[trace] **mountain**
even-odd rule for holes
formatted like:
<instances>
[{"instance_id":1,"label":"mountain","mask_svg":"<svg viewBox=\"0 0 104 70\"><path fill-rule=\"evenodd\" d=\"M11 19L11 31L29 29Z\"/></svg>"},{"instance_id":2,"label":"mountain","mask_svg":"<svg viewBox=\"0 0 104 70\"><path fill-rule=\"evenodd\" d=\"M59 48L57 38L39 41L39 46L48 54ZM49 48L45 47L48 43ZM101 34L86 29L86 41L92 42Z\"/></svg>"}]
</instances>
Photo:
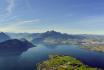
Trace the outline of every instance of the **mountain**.
<instances>
[{"instance_id":1,"label":"mountain","mask_svg":"<svg viewBox=\"0 0 104 70\"><path fill-rule=\"evenodd\" d=\"M72 35L70 34L69 36L69 34L57 32L52 30L53 31L48 31L42 34L42 37L46 38L44 37L48 38L46 37L55 38L60 38L69 39L67 38L74 39L81 39L85 38L85 37L78 35Z\"/></svg>"},{"instance_id":2,"label":"mountain","mask_svg":"<svg viewBox=\"0 0 104 70\"><path fill-rule=\"evenodd\" d=\"M35 44L43 43L44 39L42 38L36 38L31 41L34 45Z\"/></svg>"},{"instance_id":3,"label":"mountain","mask_svg":"<svg viewBox=\"0 0 104 70\"><path fill-rule=\"evenodd\" d=\"M30 41L35 38L38 38L40 35L40 33L9 33L7 32L5 33L13 39L19 39L23 38L29 41Z\"/></svg>"},{"instance_id":4,"label":"mountain","mask_svg":"<svg viewBox=\"0 0 104 70\"><path fill-rule=\"evenodd\" d=\"M80 35L76 34L77 35L73 34L69 34L57 32L53 30L50 31L49 31L42 33L5 33L13 39L17 39L21 40L23 38L33 43L34 44L40 44L38 43L43 44L41 43L46 44L52 45L65 44L79 44L83 42L90 41L95 41L93 40L98 41L104 41L104 36L102 35L93 35L79 34Z\"/></svg>"},{"instance_id":5,"label":"mountain","mask_svg":"<svg viewBox=\"0 0 104 70\"><path fill-rule=\"evenodd\" d=\"M90 39L99 40L103 40L104 42L104 35L90 35L84 34L83 36L87 38L85 39Z\"/></svg>"},{"instance_id":6,"label":"mountain","mask_svg":"<svg viewBox=\"0 0 104 70\"><path fill-rule=\"evenodd\" d=\"M2 32L0 34L0 42L3 42L7 40L11 39L9 36Z\"/></svg>"},{"instance_id":7,"label":"mountain","mask_svg":"<svg viewBox=\"0 0 104 70\"><path fill-rule=\"evenodd\" d=\"M67 34L54 31L48 31L44 33L41 33L41 34L38 38L34 38L32 41L32 43L36 43L39 42L37 43L41 42L39 43L52 44L63 44L76 43L76 41L77 41L87 38L85 36L75 35L71 35Z\"/></svg>"},{"instance_id":8,"label":"mountain","mask_svg":"<svg viewBox=\"0 0 104 70\"><path fill-rule=\"evenodd\" d=\"M24 40L13 39L9 39L11 40L8 40L4 42L0 43L0 56L16 56L20 55L24 52L28 50L30 48L35 47L36 46L24 39Z\"/></svg>"},{"instance_id":9,"label":"mountain","mask_svg":"<svg viewBox=\"0 0 104 70\"><path fill-rule=\"evenodd\" d=\"M27 49L32 47L35 46L26 40L21 41L23 40L14 39L10 39L12 40L8 40L4 42L0 43L0 51L18 51L27 50Z\"/></svg>"}]
</instances>

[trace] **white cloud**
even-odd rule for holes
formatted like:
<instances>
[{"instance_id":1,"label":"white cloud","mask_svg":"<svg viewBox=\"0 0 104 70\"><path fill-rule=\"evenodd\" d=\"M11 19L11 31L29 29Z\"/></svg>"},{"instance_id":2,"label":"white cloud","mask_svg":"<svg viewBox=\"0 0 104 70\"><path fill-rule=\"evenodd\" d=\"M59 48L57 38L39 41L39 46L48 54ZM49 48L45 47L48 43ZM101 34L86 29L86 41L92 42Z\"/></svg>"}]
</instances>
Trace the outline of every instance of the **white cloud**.
<instances>
[{"instance_id":1,"label":"white cloud","mask_svg":"<svg viewBox=\"0 0 104 70\"><path fill-rule=\"evenodd\" d=\"M20 20L10 23L10 28L12 26L13 27L17 26L24 25L32 23L32 24L37 23L41 20L39 19L33 19L31 20Z\"/></svg>"},{"instance_id":2,"label":"white cloud","mask_svg":"<svg viewBox=\"0 0 104 70\"><path fill-rule=\"evenodd\" d=\"M23 26L29 24L35 24L39 22L41 20L39 19L34 19L30 20L20 20L12 22L7 23L10 25L7 25L4 27L1 26L0 29L0 31L9 32L13 32L16 31L14 32L18 31L19 33L19 28L17 27ZM23 31L25 30L20 30L20 32Z\"/></svg>"},{"instance_id":3,"label":"white cloud","mask_svg":"<svg viewBox=\"0 0 104 70\"><path fill-rule=\"evenodd\" d=\"M0 20L4 20L12 14L14 6L15 6L15 0L6 0L6 8L4 8L5 13L4 14L0 14Z\"/></svg>"},{"instance_id":4,"label":"white cloud","mask_svg":"<svg viewBox=\"0 0 104 70\"><path fill-rule=\"evenodd\" d=\"M15 0L7 0L8 6L6 7L6 11L9 16L12 12L15 5Z\"/></svg>"},{"instance_id":5,"label":"white cloud","mask_svg":"<svg viewBox=\"0 0 104 70\"><path fill-rule=\"evenodd\" d=\"M39 19L35 19L31 20L27 20L19 21L21 23L28 23L37 22L41 20Z\"/></svg>"}]
</instances>

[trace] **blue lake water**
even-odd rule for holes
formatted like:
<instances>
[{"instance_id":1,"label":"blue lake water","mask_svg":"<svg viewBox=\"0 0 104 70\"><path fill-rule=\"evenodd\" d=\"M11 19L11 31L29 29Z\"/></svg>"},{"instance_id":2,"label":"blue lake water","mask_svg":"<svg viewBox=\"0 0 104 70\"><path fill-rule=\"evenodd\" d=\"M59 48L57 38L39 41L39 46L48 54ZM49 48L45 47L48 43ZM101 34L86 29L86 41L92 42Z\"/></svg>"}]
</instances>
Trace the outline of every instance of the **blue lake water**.
<instances>
[{"instance_id":1,"label":"blue lake water","mask_svg":"<svg viewBox=\"0 0 104 70\"><path fill-rule=\"evenodd\" d=\"M67 45L51 46L40 45L36 45L38 46L36 47L31 48L24 52L23 52L19 55L4 56L0 56L0 70L36 70L36 64L42 61L47 59L48 57L48 55L56 54L61 55L68 55L76 58L80 60L84 63L94 67L97 67L104 68L104 53L97 52L85 50L86 49L82 49L75 45L69 45L71 46Z\"/></svg>"}]
</instances>

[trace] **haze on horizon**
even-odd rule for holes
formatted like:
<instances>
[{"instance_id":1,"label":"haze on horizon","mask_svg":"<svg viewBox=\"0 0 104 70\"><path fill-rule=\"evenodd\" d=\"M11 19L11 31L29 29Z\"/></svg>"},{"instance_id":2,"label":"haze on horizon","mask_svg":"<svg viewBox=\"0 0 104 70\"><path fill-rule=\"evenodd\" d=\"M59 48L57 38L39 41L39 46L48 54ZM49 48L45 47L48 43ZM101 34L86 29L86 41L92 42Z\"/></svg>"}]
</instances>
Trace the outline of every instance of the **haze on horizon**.
<instances>
[{"instance_id":1,"label":"haze on horizon","mask_svg":"<svg viewBox=\"0 0 104 70\"><path fill-rule=\"evenodd\" d=\"M7 32L39 32L43 32L51 30L53 30L65 33L76 34L104 34L104 0L0 0L0 31Z\"/></svg>"}]
</instances>

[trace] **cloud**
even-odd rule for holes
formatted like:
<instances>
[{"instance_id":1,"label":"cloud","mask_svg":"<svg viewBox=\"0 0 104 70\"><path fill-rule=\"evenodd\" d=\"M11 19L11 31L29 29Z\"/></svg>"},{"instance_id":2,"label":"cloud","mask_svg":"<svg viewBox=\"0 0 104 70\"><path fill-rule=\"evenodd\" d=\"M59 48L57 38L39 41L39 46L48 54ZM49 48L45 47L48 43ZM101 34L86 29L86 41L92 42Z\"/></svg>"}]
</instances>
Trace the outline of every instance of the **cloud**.
<instances>
[{"instance_id":1,"label":"cloud","mask_svg":"<svg viewBox=\"0 0 104 70\"><path fill-rule=\"evenodd\" d=\"M28 20L18 21L21 23L28 23L37 22L41 20L39 19L36 19L32 20Z\"/></svg>"},{"instance_id":2,"label":"cloud","mask_svg":"<svg viewBox=\"0 0 104 70\"><path fill-rule=\"evenodd\" d=\"M30 0L24 0L24 2L29 10L33 10L33 9L29 1Z\"/></svg>"},{"instance_id":3,"label":"cloud","mask_svg":"<svg viewBox=\"0 0 104 70\"><path fill-rule=\"evenodd\" d=\"M8 6L6 7L6 11L9 16L12 12L15 5L15 0L7 0Z\"/></svg>"},{"instance_id":4,"label":"cloud","mask_svg":"<svg viewBox=\"0 0 104 70\"><path fill-rule=\"evenodd\" d=\"M41 20L39 19L33 19L31 20L19 20L7 23L8 25L3 26L5 27L0 26L0 30L6 32L11 32L18 31L19 33L19 27L23 28L21 27L27 25L33 24L32 25L37 23ZM21 31L21 30L20 29L20 31ZM23 31L23 30L22 29L22 31Z\"/></svg>"},{"instance_id":5,"label":"cloud","mask_svg":"<svg viewBox=\"0 0 104 70\"><path fill-rule=\"evenodd\" d=\"M4 14L0 14L0 20L3 20L10 16L12 14L14 6L15 6L15 0L6 0L6 4L7 2L6 8L4 8L5 13Z\"/></svg>"},{"instance_id":6,"label":"cloud","mask_svg":"<svg viewBox=\"0 0 104 70\"><path fill-rule=\"evenodd\" d=\"M24 25L32 23L32 24L37 23L41 20L39 19L33 19L31 20L18 20L14 22L10 23L10 27L13 26L17 26Z\"/></svg>"}]
</instances>

